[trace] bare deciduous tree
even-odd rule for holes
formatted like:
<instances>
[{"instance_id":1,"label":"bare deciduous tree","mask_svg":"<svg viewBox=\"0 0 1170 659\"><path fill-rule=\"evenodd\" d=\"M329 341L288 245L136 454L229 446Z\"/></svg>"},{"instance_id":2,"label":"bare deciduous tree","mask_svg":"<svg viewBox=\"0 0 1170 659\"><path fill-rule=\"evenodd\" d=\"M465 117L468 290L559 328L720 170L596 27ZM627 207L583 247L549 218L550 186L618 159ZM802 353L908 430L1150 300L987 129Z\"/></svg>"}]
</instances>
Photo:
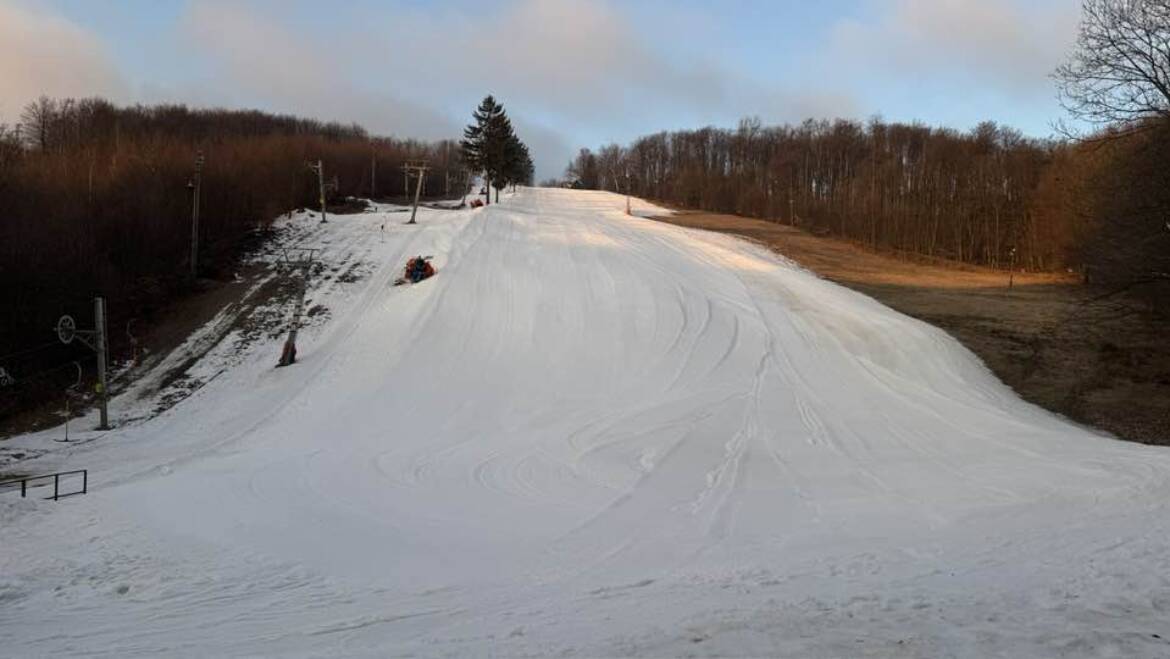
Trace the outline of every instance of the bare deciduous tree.
<instances>
[{"instance_id":1,"label":"bare deciduous tree","mask_svg":"<svg viewBox=\"0 0 1170 659\"><path fill-rule=\"evenodd\" d=\"M1076 48L1068 61L1057 69L1053 75L1059 86L1061 103L1074 118L1096 124L1128 123L1154 116L1170 116L1170 3L1166 0L1083 0L1082 17Z\"/></svg>"},{"instance_id":2,"label":"bare deciduous tree","mask_svg":"<svg viewBox=\"0 0 1170 659\"><path fill-rule=\"evenodd\" d=\"M36 100L26 105L21 114L21 123L28 141L32 147L45 151L50 147L50 138L53 124L57 116L57 103L48 97L43 95Z\"/></svg>"}]
</instances>

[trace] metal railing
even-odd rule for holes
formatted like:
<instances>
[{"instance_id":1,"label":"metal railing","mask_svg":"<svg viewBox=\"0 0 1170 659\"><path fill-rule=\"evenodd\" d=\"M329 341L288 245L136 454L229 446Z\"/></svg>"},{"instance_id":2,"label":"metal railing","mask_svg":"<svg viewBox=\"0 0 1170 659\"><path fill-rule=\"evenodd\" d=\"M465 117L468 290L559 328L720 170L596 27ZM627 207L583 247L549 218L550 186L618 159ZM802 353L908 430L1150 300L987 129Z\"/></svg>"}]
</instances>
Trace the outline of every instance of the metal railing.
<instances>
[{"instance_id":1,"label":"metal railing","mask_svg":"<svg viewBox=\"0 0 1170 659\"><path fill-rule=\"evenodd\" d=\"M0 482L0 492L19 490L22 498L27 497L30 490L38 488L48 488L51 484L53 492L51 496L43 497L46 499L57 500L61 498L88 493L88 470L82 469L35 476L29 476ZM63 480L68 487L70 481L77 481L76 475L80 475L80 489L75 488L71 491L62 491L61 488Z\"/></svg>"}]
</instances>

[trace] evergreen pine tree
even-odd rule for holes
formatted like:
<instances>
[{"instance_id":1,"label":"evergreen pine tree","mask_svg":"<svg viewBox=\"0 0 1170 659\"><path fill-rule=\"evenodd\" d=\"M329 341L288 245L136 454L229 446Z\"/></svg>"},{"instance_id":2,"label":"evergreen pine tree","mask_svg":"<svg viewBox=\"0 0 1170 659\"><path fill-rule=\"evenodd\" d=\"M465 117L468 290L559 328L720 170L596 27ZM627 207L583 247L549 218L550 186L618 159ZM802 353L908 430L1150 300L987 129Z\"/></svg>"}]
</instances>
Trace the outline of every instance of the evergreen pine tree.
<instances>
[{"instance_id":1,"label":"evergreen pine tree","mask_svg":"<svg viewBox=\"0 0 1170 659\"><path fill-rule=\"evenodd\" d=\"M506 183L514 186L518 184L531 184L531 180L534 173L534 169L528 147L512 133L505 151L505 163Z\"/></svg>"},{"instance_id":2,"label":"evergreen pine tree","mask_svg":"<svg viewBox=\"0 0 1170 659\"><path fill-rule=\"evenodd\" d=\"M474 123L467 126L464 131L464 138L460 143L465 161L471 169L483 172L488 193L487 203L490 203L490 191L493 184L502 184L506 177L509 143L514 137L510 121L506 115L504 107L495 100L493 96L487 95L473 114Z\"/></svg>"},{"instance_id":3,"label":"evergreen pine tree","mask_svg":"<svg viewBox=\"0 0 1170 659\"><path fill-rule=\"evenodd\" d=\"M490 192L494 186L498 202L499 190L509 185L524 184L531 185L534 175L534 165L528 148L516 135L503 107L489 94L481 103L473 114L474 122L464 129L464 139L460 141L464 162L473 170L483 173L490 204Z\"/></svg>"}]
</instances>

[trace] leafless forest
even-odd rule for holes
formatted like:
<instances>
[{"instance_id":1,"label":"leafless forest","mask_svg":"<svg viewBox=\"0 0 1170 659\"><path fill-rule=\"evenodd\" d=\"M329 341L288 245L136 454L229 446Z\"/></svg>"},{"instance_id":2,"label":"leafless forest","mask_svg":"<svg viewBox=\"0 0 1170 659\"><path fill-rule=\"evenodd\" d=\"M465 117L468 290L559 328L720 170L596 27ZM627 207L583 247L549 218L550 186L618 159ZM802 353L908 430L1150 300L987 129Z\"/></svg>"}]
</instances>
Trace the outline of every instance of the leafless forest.
<instances>
[{"instance_id":1,"label":"leafless forest","mask_svg":"<svg viewBox=\"0 0 1170 659\"><path fill-rule=\"evenodd\" d=\"M113 355L125 356L127 336L120 330L132 318L147 316L193 285L189 275L192 202L191 181L198 151L206 155L202 173L200 275L213 278L231 277L230 266L241 250L280 213L317 203L317 176L305 163L322 159L332 199L371 194L371 163L376 159L376 192L380 197L403 195L402 163L409 158L427 158L433 166L429 190L443 190L447 170L457 167L458 145L372 138L362 128L248 111L194 110L179 106L119 108L101 99L57 100L42 98L28 105L18 126L0 127L0 298L4 299L6 321L0 324L0 345L23 349L4 356L3 366L19 383L5 408L20 409L23 398L39 396L38 380L51 384L55 392L63 368L71 378L70 348L54 344L50 330L61 313L73 313L87 326L92 296L99 293L108 297Z\"/></svg>"},{"instance_id":2,"label":"leafless forest","mask_svg":"<svg viewBox=\"0 0 1170 659\"><path fill-rule=\"evenodd\" d=\"M991 266L1046 270L1071 267L1119 283L1151 278L1161 268L1170 235L1160 220L1169 209L1170 121L1154 120L1125 136L1107 135L1080 144L1026 139L1016 131L987 122L968 132L883 122L809 121L798 126L762 127L758 120L743 120L735 130L708 128L646 136L627 147L608 145L595 152L582 150L568 169L571 181L583 187L631 193L690 208L737 214L793 224L859 241L871 247Z\"/></svg>"},{"instance_id":3,"label":"leafless forest","mask_svg":"<svg viewBox=\"0 0 1170 659\"><path fill-rule=\"evenodd\" d=\"M582 150L570 169L584 187L624 191L698 209L739 214L827 230L877 246L978 263L1007 264L1012 247L1018 247L1023 264L1036 269L1060 265L1059 247L1042 240L1044 232L1028 203L1051 158L1052 147L988 122L969 134L923 126L885 123L877 120L864 124L851 121L808 121L798 126L763 127L758 120L743 120L734 131L714 128L658 134L641 138L625 149L611 144L595 154Z\"/></svg>"}]
</instances>

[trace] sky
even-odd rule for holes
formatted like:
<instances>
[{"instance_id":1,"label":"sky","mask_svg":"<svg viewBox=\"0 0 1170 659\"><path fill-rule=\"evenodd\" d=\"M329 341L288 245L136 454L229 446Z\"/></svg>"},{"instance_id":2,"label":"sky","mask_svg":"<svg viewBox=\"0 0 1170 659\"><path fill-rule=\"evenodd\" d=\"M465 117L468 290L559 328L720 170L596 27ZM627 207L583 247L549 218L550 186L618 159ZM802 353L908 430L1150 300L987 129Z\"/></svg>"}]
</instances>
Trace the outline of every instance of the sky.
<instances>
[{"instance_id":1,"label":"sky","mask_svg":"<svg viewBox=\"0 0 1170 659\"><path fill-rule=\"evenodd\" d=\"M577 148L629 141L660 130L734 125L742 117L757 116L766 123L796 123L808 118L913 121L965 130L990 119L1037 137L1047 137L1062 114L1049 73L1065 58L1075 38L1079 0L733 0L702 2L695 0L335 0L331 2L291 0L0 0L0 122L14 122L24 104L43 93L55 97L100 95L122 103L178 102L196 106L247 107L361 124L375 134L426 139L457 138L478 101L489 92L505 105L521 137L532 149L539 179L559 175Z\"/></svg>"}]
</instances>

